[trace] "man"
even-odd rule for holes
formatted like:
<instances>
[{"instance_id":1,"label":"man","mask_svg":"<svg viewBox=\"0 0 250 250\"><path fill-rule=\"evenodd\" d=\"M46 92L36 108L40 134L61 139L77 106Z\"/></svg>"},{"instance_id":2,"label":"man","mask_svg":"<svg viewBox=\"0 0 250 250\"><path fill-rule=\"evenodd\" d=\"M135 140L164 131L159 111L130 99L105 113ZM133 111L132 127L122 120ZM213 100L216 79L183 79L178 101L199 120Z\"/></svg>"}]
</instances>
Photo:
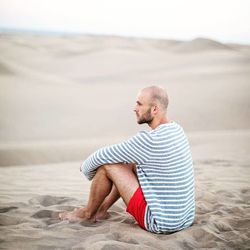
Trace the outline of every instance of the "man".
<instances>
[{"instance_id":1,"label":"man","mask_svg":"<svg viewBox=\"0 0 250 250\"><path fill-rule=\"evenodd\" d=\"M108 218L108 210L121 196L127 207L127 212L134 216L140 227L148 231L156 233L165 233L178 231L187 227L193 223L195 211L193 166L188 142L183 130L180 125L172 121L167 117L168 97L164 89L157 86L151 86L141 90L137 98L135 109L138 124L147 123L151 129L150 131L141 131L130 139L124 142L99 149L85 160L81 166L81 170L89 180L92 180L89 199L86 207L76 209L72 212L66 212L59 215L61 219L78 220L76 219L89 220L95 220Z\"/></svg>"}]
</instances>

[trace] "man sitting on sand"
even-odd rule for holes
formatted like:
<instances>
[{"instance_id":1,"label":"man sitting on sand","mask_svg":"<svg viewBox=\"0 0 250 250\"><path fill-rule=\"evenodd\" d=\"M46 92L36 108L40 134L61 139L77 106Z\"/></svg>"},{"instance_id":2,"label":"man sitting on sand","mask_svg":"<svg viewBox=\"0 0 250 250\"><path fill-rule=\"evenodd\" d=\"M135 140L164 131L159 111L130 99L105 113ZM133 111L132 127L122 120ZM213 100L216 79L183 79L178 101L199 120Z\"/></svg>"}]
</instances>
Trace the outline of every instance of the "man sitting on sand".
<instances>
[{"instance_id":1,"label":"man sitting on sand","mask_svg":"<svg viewBox=\"0 0 250 250\"><path fill-rule=\"evenodd\" d=\"M193 164L188 141L181 126L175 122L169 120L167 116L168 98L166 91L160 87L156 86L151 86L141 90L137 98L135 109L138 124L147 123L151 129L150 131L142 131L137 134L128 140L121 143L102 148L98 150L87 158L82 164L81 169L88 179L92 181L88 203L85 207L76 209L72 212L64 212L59 215L61 219L78 220L98 220L108 218L108 210L121 196L127 207L127 212L134 216L140 227L148 231L156 233L165 233L178 231L188 227L193 223L195 211L194 186Z\"/></svg>"}]
</instances>

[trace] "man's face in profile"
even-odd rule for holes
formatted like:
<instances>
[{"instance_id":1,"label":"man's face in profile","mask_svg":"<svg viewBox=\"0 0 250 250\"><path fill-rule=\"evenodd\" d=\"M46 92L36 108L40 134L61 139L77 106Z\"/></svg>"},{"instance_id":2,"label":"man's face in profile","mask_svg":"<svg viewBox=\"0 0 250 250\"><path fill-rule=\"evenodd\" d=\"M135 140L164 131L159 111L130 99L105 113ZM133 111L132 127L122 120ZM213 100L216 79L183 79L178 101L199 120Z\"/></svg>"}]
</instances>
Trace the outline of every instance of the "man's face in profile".
<instances>
[{"instance_id":1,"label":"man's face in profile","mask_svg":"<svg viewBox=\"0 0 250 250\"><path fill-rule=\"evenodd\" d=\"M150 105L150 103L146 95L142 93L140 93L137 98L136 104L134 110L136 114L137 118L137 123L139 124L143 124L145 123L149 124L152 122L153 118L151 110L152 110L152 105Z\"/></svg>"}]
</instances>

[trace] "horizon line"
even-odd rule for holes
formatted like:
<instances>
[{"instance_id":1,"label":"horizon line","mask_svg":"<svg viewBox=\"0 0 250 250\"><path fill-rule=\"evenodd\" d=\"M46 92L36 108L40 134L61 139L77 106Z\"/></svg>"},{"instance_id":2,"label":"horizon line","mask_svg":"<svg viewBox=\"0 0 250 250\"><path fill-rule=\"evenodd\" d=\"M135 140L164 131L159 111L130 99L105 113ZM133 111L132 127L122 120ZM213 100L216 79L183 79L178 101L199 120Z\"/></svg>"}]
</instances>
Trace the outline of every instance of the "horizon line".
<instances>
[{"instance_id":1,"label":"horizon line","mask_svg":"<svg viewBox=\"0 0 250 250\"><path fill-rule=\"evenodd\" d=\"M185 42L192 41L198 39L203 39L215 41L219 43L225 44L246 45L250 45L250 43L238 42L223 42L218 39L211 38L206 36L197 36L189 39L185 39L167 38L162 37L144 36L126 35L107 33L94 33L75 31L71 31L49 30L41 29L17 28L13 28L0 26L0 34L3 33L29 34L34 35L38 35L59 36L84 36L105 37L114 37L132 39L138 39L155 40L176 41L181 42Z\"/></svg>"}]
</instances>

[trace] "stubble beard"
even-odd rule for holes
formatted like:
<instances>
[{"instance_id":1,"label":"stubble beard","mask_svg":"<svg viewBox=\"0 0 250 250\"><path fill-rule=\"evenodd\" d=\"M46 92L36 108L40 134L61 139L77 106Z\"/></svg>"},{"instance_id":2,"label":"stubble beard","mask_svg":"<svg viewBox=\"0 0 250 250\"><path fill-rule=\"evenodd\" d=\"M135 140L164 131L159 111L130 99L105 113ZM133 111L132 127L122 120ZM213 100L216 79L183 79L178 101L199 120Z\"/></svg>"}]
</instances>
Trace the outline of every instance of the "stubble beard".
<instances>
[{"instance_id":1,"label":"stubble beard","mask_svg":"<svg viewBox=\"0 0 250 250\"><path fill-rule=\"evenodd\" d=\"M150 124L153 120L153 118L151 114L151 110L150 109L144 113L140 118L138 117L139 118L137 122L139 124L143 124L145 123Z\"/></svg>"}]
</instances>

